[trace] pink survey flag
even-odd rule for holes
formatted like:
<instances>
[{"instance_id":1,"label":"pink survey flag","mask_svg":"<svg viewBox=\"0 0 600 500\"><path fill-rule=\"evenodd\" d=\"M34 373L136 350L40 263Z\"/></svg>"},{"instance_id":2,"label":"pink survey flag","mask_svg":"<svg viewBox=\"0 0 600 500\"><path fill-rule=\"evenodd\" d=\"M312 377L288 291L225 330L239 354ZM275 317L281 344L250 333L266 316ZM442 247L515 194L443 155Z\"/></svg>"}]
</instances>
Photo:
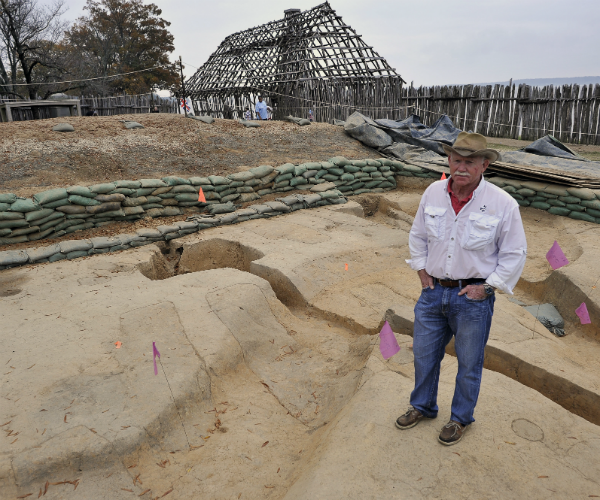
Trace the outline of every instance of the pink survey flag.
<instances>
[{"instance_id":1,"label":"pink survey flag","mask_svg":"<svg viewBox=\"0 0 600 500\"><path fill-rule=\"evenodd\" d=\"M581 324L590 324L591 320L585 302L583 302L575 311L577 315L580 319Z\"/></svg>"},{"instance_id":2,"label":"pink survey flag","mask_svg":"<svg viewBox=\"0 0 600 500\"><path fill-rule=\"evenodd\" d=\"M160 353L158 350L155 345L155 342L152 343L153 350L153 354L154 370L154 374L157 375L158 373L156 361L156 359L157 355L160 360Z\"/></svg>"},{"instance_id":3,"label":"pink survey flag","mask_svg":"<svg viewBox=\"0 0 600 500\"><path fill-rule=\"evenodd\" d=\"M554 270L558 269L570 263L569 262L557 241L554 241L554 243L550 250L547 252L546 257L551 266Z\"/></svg>"},{"instance_id":4,"label":"pink survey flag","mask_svg":"<svg viewBox=\"0 0 600 500\"><path fill-rule=\"evenodd\" d=\"M388 359L395 355L400 349L394 334L388 322L386 320L380 333L380 351L384 359Z\"/></svg>"}]
</instances>

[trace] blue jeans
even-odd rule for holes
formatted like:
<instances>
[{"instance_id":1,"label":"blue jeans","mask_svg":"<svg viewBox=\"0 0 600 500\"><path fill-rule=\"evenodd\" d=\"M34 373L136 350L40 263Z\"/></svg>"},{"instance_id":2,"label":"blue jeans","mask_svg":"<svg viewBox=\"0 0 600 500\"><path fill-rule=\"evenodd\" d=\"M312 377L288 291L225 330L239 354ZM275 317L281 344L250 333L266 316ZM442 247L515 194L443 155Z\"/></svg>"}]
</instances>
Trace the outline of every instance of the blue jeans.
<instances>
[{"instance_id":1,"label":"blue jeans","mask_svg":"<svg viewBox=\"0 0 600 500\"><path fill-rule=\"evenodd\" d=\"M427 288L423 290L414 310L415 316L413 345L415 374L415 386L410 399L410 404L428 418L435 418L438 412L437 397L441 362L445 354L445 348L454 335L458 366L458 370L452 406L451 419L467 426L474 421L473 415L479 393L483 367L485 346L488 340L494 306L495 296L490 296L482 300L469 299L466 294L458 296L461 287L447 288L435 283L434 289Z\"/></svg>"}]
</instances>

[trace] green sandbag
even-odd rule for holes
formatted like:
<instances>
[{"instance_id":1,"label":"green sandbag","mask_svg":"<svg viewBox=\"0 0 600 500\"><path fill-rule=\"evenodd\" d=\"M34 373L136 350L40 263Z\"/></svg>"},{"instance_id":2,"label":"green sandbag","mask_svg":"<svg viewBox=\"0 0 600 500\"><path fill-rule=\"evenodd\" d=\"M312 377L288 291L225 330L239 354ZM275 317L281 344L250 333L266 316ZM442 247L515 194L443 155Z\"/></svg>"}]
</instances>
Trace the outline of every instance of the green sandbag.
<instances>
[{"instance_id":1,"label":"green sandbag","mask_svg":"<svg viewBox=\"0 0 600 500\"><path fill-rule=\"evenodd\" d=\"M49 190L34 194L33 198L37 203L41 205L63 199L67 197L67 193L66 189L62 188L57 188L55 189Z\"/></svg>"},{"instance_id":2,"label":"green sandbag","mask_svg":"<svg viewBox=\"0 0 600 500\"><path fill-rule=\"evenodd\" d=\"M212 185L228 185L232 182L231 181L225 177L212 175L208 177Z\"/></svg>"},{"instance_id":3,"label":"green sandbag","mask_svg":"<svg viewBox=\"0 0 600 500\"><path fill-rule=\"evenodd\" d=\"M221 197L216 191L208 191L203 194L205 194L205 198L208 202L210 200L212 201L216 201L214 200L220 201ZM196 200L197 202L197 197Z\"/></svg>"},{"instance_id":4,"label":"green sandbag","mask_svg":"<svg viewBox=\"0 0 600 500\"><path fill-rule=\"evenodd\" d=\"M566 207L566 204L557 199L550 199L546 202L555 207Z\"/></svg>"},{"instance_id":5,"label":"green sandbag","mask_svg":"<svg viewBox=\"0 0 600 500\"><path fill-rule=\"evenodd\" d=\"M331 158L327 161L343 168L346 164L347 165L352 163L344 157L340 156L336 156L336 157Z\"/></svg>"},{"instance_id":6,"label":"green sandbag","mask_svg":"<svg viewBox=\"0 0 600 500\"><path fill-rule=\"evenodd\" d=\"M73 195L68 198L70 203L76 205L85 206L89 206L100 205L100 202L91 198L75 195Z\"/></svg>"},{"instance_id":7,"label":"green sandbag","mask_svg":"<svg viewBox=\"0 0 600 500\"><path fill-rule=\"evenodd\" d=\"M180 193L175 196L175 200L182 202L194 201L198 202L198 194L194 193Z\"/></svg>"},{"instance_id":8,"label":"green sandbag","mask_svg":"<svg viewBox=\"0 0 600 500\"><path fill-rule=\"evenodd\" d=\"M334 167L327 170L330 175L340 176L344 174L344 170L342 168Z\"/></svg>"},{"instance_id":9,"label":"green sandbag","mask_svg":"<svg viewBox=\"0 0 600 500\"><path fill-rule=\"evenodd\" d=\"M381 163L377 160L371 159L367 159L367 166L375 167L379 168L381 165Z\"/></svg>"},{"instance_id":10,"label":"green sandbag","mask_svg":"<svg viewBox=\"0 0 600 500\"><path fill-rule=\"evenodd\" d=\"M211 183L209 179L205 177L192 177L189 179L192 185L211 185Z\"/></svg>"},{"instance_id":11,"label":"green sandbag","mask_svg":"<svg viewBox=\"0 0 600 500\"><path fill-rule=\"evenodd\" d=\"M97 194L104 194L114 190L117 186L113 183L105 183L101 184L97 184L89 187L90 191L91 191Z\"/></svg>"},{"instance_id":12,"label":"green sandbag","mask_svg":"<svg viewBox=\"0 0 600 500\"><path fill-rule=\"evenodd\" d=\"M591 189L587 188L573 188L570 187L566 189L570 195L580 198L583 200L592 200L596 199L595 193Z\"/></svg>"},{"instance_id":13,"label":"green sandbag","mask_svg":"<svg viewBox=\"0 0 600 500\"><path fill-rule=\"evenodd\" d=\"M8 211L10 209L10 205L12 204L6 203L0 203L0 212Z\"/></svg>"},{"instance_id":14,"label":"green sandbag","mask_svg":"<svg viewBox=\"0 0 600 500\"><path fill-rule=\"evenodd\" d=\"M600 210L600 200L581 200L581 205L585 207L590 208L597 210Z\"/></svg>"},{"instance_id":15,"label":"green sandbag","mask_svg":"<svg viewBox=\"0 0 600 500\"><path fill-rule=\"evenodd\" d=\"M397 186L396 185L390 182L384 181L378 186L381 188L385 189L389 188L393 188Z\"/></svg>"},{"instance_id":16,"label":"green sandbag","mask_svg":"<svg viewBox=\"0 0 600 500\"><path fill-rule=\"evenodd\" d=\"M569 203L578 204L582 202L582 199L577 197L571 196L559 196L558 200L565 202L565 203Z\"/></svg>"},{"instance_id":17,"label":"green sandbag","mask_svg":"<svg viewBox=\"0 0 600 500\"><path fill-rule=\"evenodd\" d=\"M573 211L578 212L583 212L587 209L581 205L577 204L567 204L566 207L567 208Z\"/></svg>"},{"instance_id":18,"label":"green sandbag","mask_svg":"<svg viewBox=\"0 0 600 500\"><path fill-rule=\"evenodd\" d=\"M283 181L290 180L294 177L294 174L290 173L286 173L288 174L283 174L279 175L274 179L274 183L276 184Z\"/></svg>"},{"instance_id":19,"label":"green sandbag","mask_svg":"<svg viewBox=\"0 0 600 500\"><path fill-rule=\"evenodd\" d=\"M46 217L47 217L53 213L55 213L55 211L51 209L42 209L35 211L29 212L25 215L25 219L29 222L38 219L42 219Z\"/></svg>"},{"instance_id":20,"label":"green sandbag","mask_svg":"<svg viewBox=\"0 0 600 500\"><path fill-rule=\"evenodd\" d=\"M367 161L365 160L353 160L351 164L362 169L366 167L367 167Z\"/></svg>"},{"instance_id":21,"label":"green sandbag","mask_svg":"<svg viewBox=\"0 0 600 500\"><path fill-rule=\"evenodd\" d=\"M375 187L380 187L380 184L382 184L382 181L380 180L375 180L368 182L365 184L365 188L370 189L377 188Z\"/></svg>"},{"instance_id":22,"label":"green sandbag","mask_svg":"<svg viewBox=\"0 0 600 500\"><path fill-rule=\"evenodd\" d=\"M236 188L236 192L241 194L244 193L254 193L254 191L251 187L244 186Z\"/></svg>"},{"instance_id":23,"label":"green sandbag","mask_svg":"<svg viewBox=\"0 0 600 500\"><path fill-rule=\"evenodd\" d=\"M254 176L252 172L248 171L243 171L245 172L240 172L228 175L227 178L228 178L233 181L243 181L241 182L247 181L254 178Z\"/></svg>"},{"instance_id":24,"label":"green sandbag","mask_svg":"<svg viewBox=\"0 0 600 500\"><path fill-rule=\"evenodd\" d=\"M139 181L141 185L142 188L154 188L165 187L166 183L160 179L140 179Z\"/></svg>"},{"instance_id":25,"label":"green sandbag","mask_svg":"<svg viewBox=\"0 0 600 500\"><path fill-rule=\"evenodd\" d=\"M343 168L346 172L354 174L355 173L360 171L360 168L353 165L345 165Z\"/></svg>"},{"instance_id":26,"label":"green sandbag","mask_svg":"<svg viewBox=\"0 0 600 500\"><path fill-rule=\"evenodd\" d=\"M174 176L169 176L167 177L163 177L162 180L169 186L186 185L190 185L190 181L189 180Z\"/></svg>"},{"instance_id":27,"label":"green sandbag","mask_svg":"<svg viewBox=\"0 0 600 500\"><path fill-rule=\"evenodd\" d=\"M114 183L117 188L125 188L134 189L142 187L140 181L120 180L119 181L115 181Z\"/></svg>"},{"instance_id":28,"label":"green sandbag","mask_svg":"<svg viewBox=\"0 0 600 500\"><path fill-rule=\"evenodd\" d=\"M261 166L253 168L252 168L248 171L251 172L254 178L259 179L260 179L268 175L273 172L274 168L272 166L268 165L261 165Z\"/></svg>"},{"instance_id":29,"label":"green sandbag","mask_svg":"<svg viewBox=\"0 0 600 500\"><path fill-rule=\"evenodd\" d=\"M322 170L320 170L314 177L315 180L317 180L325 176L326 175L328 175L328 171L324 169Z\"/></svg>"},{"instance_id":30,"label":"green sandbag","mask_svg":"<svg viewBox=\"0 0 600 500\"><path fill-rule=\"evenodd\" d=\"M295 176L299 176L301 175L309 169L306 166L306 164L302 164L295 166L293 175Z\"/></svg>"},{"instance_id":31,"label":"green sandbag","mask_svg":"<svg viewBox=\"0 0 600 500\"><path fill-rule=\"evenodd\" d=\"M552 207L548 203L538 201L531 203L530 207L543 210L547 210Z\"/></svg>"},{"instance_id":32,"label":"green sandbag","mask_svg":"<svg viewBox=\"0 0 600 500\"><path fill-rule=\"evenodd\" d=\"M57 208L57 207L66 205L69 203L68 198L63 198L50 203L43 204L43 208L47 208L52 209Z\"/></svg>"},{"instance_id":33,"label":"green sandbag","mask_svg":"<svg viewBox=\"0 0 600 500\"><path fill-rule=\"evenodd\" d=\"M235 211L235 206L231 202L227 203L210 205L208 208L208 212L212 214L213 215L217 214L230 213Z\"/></svg>"},{"instance_id":34,"label":"green sandbag","mask_svg":"<svg viewBox=\"0 0 600 500\"><path fill-rule=\"evenodd\" d=\"M17 201L17 197L15 194L11 193L3 193L5 194L0 194L0 203L6 203L11 204Z\"/></svg>"},{"instance_id":35,"label":"green sandbag","mask_svg":"<svg viewBox=\"0 0 600 500\"><path fill-rule=\"evenodd\" d=\"M10 210L14 212L20 212L24 213L42 209L42 207L33 200L29 199L18 198L11 206Z\"/></svg>"},{"instance_id":36,"label":"green sandbag","mask_svg":"<svg viewBox=\"0 0 600 500\"><path fill-rule=\"evenodd\" d=\"M330 174L325 174L322 178L330 182L337 181L339 180L339 176Z\"/></svg>"},{"instance_id":37,"label":"green sandbag","mask_svg":"<svg viewBox=\"0 0 600 500\"><path fill-rule=\"evenodd\" d=\"M517 200L517 203L521 206L527 207L530 206L530 201L526 200Z\"/></svg>"},{"instance_id":38,"label":"green sandbag","mask_svg":"<svg viewBox=\"0 0 600 500\"><path fill-rule=\"evenodd\" d=\"M0 212L0 221L25 219L24 218L24 214L19 212Z\"/></svg>"},{"instance_id":39,"label":"green sandbag","mask_svg":"<svg viewBox=\"0 0 600 500\"><path fill-rule=\"evenodd\" d=\"M587 208L586 211L588 214L596 218L600 218L600 210L593 209L589 208Z\"/></svg>"},{"instance_id":40,"label":"green sandbag","mask_svg":"<svg viewBox=\"0 0 600 500\"><path fill-rule=\"evenodd\" d=\"M383 174L382 173L378 171L375 171L370 173L371 177L375 179L376 178L382 178L383 176Z\"/></svg>"},{"instance_id":41,"label":"green sandbag","mask_svg":"<svg viewBox=\"0 0 600 500\"><path fill-rule=\"evenodd\" d=\"M283 175L286 174L290 173L294 174L296 165L290 163L286 163L286 164L276 167L275 169L278 173Z\"/></svg>"},{"instance_id":42,"label":"green sandbag","mask_svg":"<svg viewBox=\"0 0 600 500\"><path fill-rule=\"evenodd\" d=\"M512 186L505 186L500 189L502 189L506 192L512 194L517 193L517 189Z\"/></svg>"},{"instance_id":43,"label":"green sandbag","mask_svg":"<svg viewBox=\"0 0 600 500\"><path fill-rule=\"evenodd\" d=\"M364 188L366 189L359 189L354 191L354 194L357 195L365 193L370 193L371 191L372 190L368 189Z\"/></svg>"},{"instance_id":44,"label":"green sandbag","mask_svg":"<svg viewBox=\"0 0 600 500\"><path fill-rule=\"evenodd\" d=\"M189 185L177 185L172 188L171 193L177 194L182 193L194 193L197 197L198 189L193 186Z\"/></svg>"},{"instance_id":45,"label":"green sandbag","mask_svg":"<svg viewBox=\"0 0 600 500\"><path fill-rule=\"evenodd\" d=\"M74 195L86 197L90 198L94 198L99 193L92 192L88 187L82 186L71 186L66 189L66 190L69 195Z\"/></svg>"},{"instance_id":46,"label":"green sandbag","mask_svg":"<svg viewBox=\"0 0 600 500\"><path fill-rule=\"evenodd\" d=\"M566 208L554 206L550 208L549 207L548 212L554 215L564 216L568 216L571 212L570 210Z\"/></svg>"},{"instance_id":47,"label":"green sandbag","mask_svg":"<svg viewBox=\"0 0 600 500\"><path fill-rule=\"evenodd\" d=\"M300 176L301 177L295 177L291 179L290 180L290 186L302 185L307 183L308 181L304 177Z\"/></svg>"},{"instance_id":48,"label":"green sandbag","mask_svg":"<svg viewBox=\"0 0 600 500\"><path fill-rule=\"evenodd\" d=\"M596 219L592 216L591 215L584 212L570 212L569 217L573 219L585 221L595 223Z\"/></svg>"},{"instance_id":49,"label":"green sandbag","mask_svg":"<svg viewBox=\"0 0 600 500\"><path fill-rule=\"evenodd\" d=\"M527 197L528 196L534 196L537 194L533 189L521 188L522 189L517 189L516 192L523 196ZM514 190L513 193L515 192Z\"/></svg>"},{"instance_id":50,"label":"green sandbag","mask_svg":"<svg viewBox=\"0 0 600 500\"><path fill-rule=\"evenodd\" d=\"M0 229L9 228L25 227L29 226L29 223L23 219L18 219L14 220L4 220L0 221Z\"/></svg>"}]
</instances>

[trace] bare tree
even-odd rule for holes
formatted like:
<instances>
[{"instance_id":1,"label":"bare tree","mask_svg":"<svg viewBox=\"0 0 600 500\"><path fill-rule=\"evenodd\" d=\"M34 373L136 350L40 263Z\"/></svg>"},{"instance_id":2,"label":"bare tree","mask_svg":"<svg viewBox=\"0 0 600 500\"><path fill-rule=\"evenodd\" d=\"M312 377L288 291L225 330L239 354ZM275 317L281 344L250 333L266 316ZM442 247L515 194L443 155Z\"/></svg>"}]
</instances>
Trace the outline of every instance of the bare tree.
<instances>
[{"instance_id":1,"label":"bare tree","mask_svg":"<svg viewBox=\"0 0 600 500\"><path fill-rule=\"evenodd\" d=\"M9 94L22 96L27 95L34 100L38 95L40 87L35 84L54 80L65 74L62 65L63 53L60 49L59 43L66 26L61 17L64 11L64 0L57 0L49 7L38 6L37 0L0 0L0 89ZM19 83L26 83L27 87L19 93L24 86L19 87Z\"/></svg>"}]
</instances>

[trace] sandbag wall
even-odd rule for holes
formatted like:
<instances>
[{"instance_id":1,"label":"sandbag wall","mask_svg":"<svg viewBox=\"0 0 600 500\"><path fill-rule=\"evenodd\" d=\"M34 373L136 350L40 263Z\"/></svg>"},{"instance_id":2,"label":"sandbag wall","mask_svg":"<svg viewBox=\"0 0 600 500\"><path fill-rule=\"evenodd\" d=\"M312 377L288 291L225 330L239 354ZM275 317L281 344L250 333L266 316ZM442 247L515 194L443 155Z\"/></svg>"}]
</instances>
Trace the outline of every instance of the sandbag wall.
<instances>
[{"instance_id":1,"label":"sandbag wall","mask_svg":"<svg viewBox=\"0 0 600 500\"><path fill-rule=\"evenodd\" d=\"M561 185L530 181L521 181L497 176L487 179L492 183L509 193L522 206L545 210L552 214L600 224L600 190L584 188L577 188Z\"/></svg>"},{"instance_id":2,"label":"sandbag wall","mask_svg":"<svg viewBox=\"0 0 600 500\"><path fill-rule=\"evenodd\" d=\"M296 190L309 190L316 185L331 182L345 195L384 191L396 187L394 174L427 177L431 175L417 167L386 159L372 160L348 160L342 157L336 157L324 162L314 162L297 165L289 163L275 168L265 165L224 177L218 176L182 178L170 176L159 179L123 180L89 186L74 186L49 190L35 194L31 199L19 198L13 194L0 194L0 245L5 245L54 238L78 231L98 227L118 221L134 221L143 217L177 216L185 213L198 212L208 205L231 202L240 203L252 202L267 194ZM198 194L201 187L207 203L198 202Z\"/></svg>"}]
</instances>

